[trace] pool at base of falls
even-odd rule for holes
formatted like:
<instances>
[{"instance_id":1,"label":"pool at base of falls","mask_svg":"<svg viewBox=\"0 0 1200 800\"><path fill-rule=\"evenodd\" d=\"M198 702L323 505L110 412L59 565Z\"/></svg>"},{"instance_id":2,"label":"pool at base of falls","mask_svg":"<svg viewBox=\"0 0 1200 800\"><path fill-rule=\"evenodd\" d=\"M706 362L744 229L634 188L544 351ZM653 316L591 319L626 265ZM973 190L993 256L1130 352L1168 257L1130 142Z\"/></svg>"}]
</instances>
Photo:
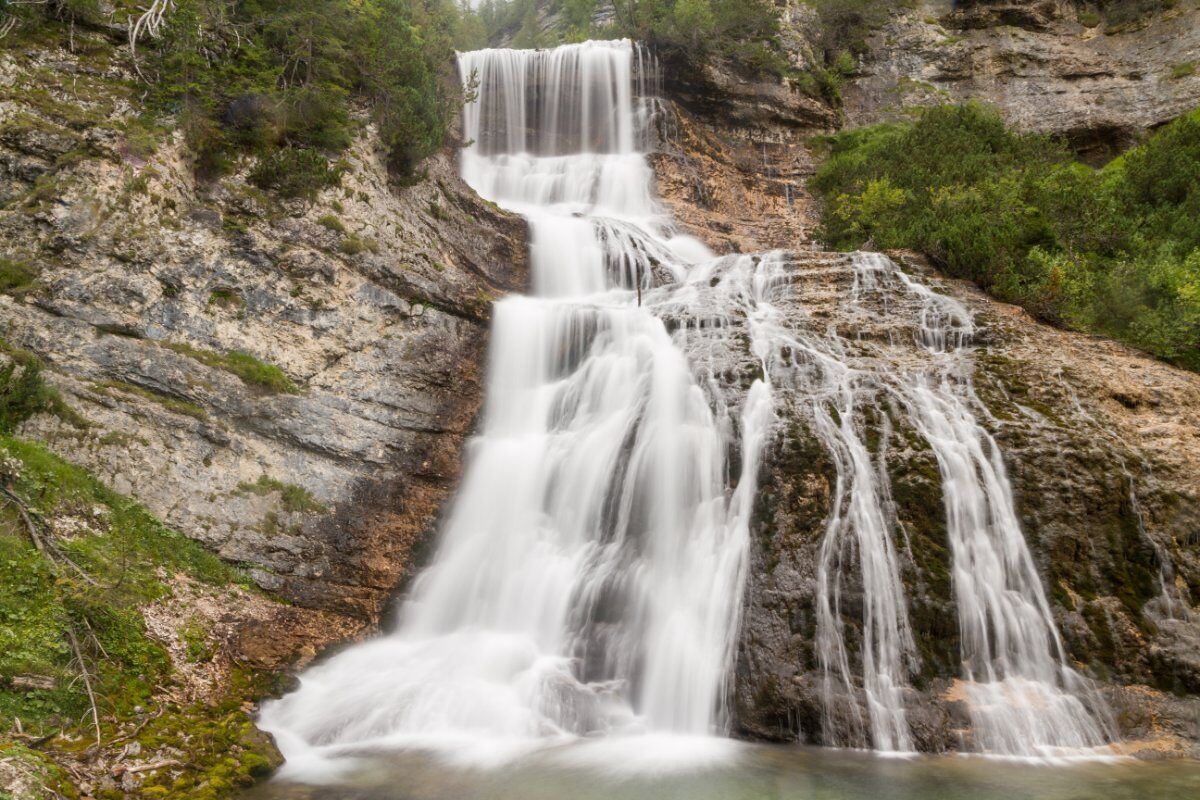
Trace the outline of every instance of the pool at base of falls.
<instances>
[{"instance_id":1,"label":"pool at base of falls","mask_svg":"<svg viewBox=\"0 0 1200 800\"><path fill-rule=\"evenodd\" d=\"M1136 762L1132 760L1046 763L972 756L884 756L861 751L759 745L693 737L630 737L579 741L537 749L496 768L461 768L451 756L414 753L365 755L350 763L334 784L275 781L254 790L246 800L1140 800L1189 800L1200 795L1200 766L1193 762Z\"/></svg>"}]
</instances>

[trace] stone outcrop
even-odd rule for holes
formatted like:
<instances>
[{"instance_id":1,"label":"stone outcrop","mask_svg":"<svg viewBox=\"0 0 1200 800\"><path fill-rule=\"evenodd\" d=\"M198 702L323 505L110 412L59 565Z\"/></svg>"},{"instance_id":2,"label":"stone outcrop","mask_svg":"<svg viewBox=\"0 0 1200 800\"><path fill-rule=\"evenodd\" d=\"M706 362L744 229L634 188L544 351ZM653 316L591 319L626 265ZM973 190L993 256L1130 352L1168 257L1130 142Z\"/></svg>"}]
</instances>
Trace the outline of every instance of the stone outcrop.
<instances>
[{"instance_id":1,"label":"stone outcrop","mask_svg":"<svg viewBox=\"0 0 1200 800\"><path fill-rule=\"evenodd\" d=\"M1195 536L1200 510L1196 460L1200 455L1200 379L1108 341L1049 328L1013 307L990 300L969 284L941 279L913 256L904 256L907 270L968 304L982 328L974 361L980 414L1002 449L1023 530L1045 585L1072 664L1101 685L1128 751L1148 756L1200 754L1197 689L1200 622L1194 603L1200 595L1200 548ZM835 475L832 464L798 408L789 406L764 468L736 692L739 725L748 736L821 742L821 672L816 655L815 579ZM959 676L958 631L937 462L900 411L881 401L859 420L889 476L902 576L919 657L907 705L917 747L937 751L961 748L967 715L955 687ZM875 353L875 341L916 342L903 330L885 331L894 310L879 306L872 330L842 315L854 281L849 267L831 268L830 255L798 255L797 306L820 310L797 318L796 327L832 325L856 331L864 354ZM842 622L852 633L861 630L860 590L852 569L844 590Z\"/></svg>"},{"instance_id":2,"label":"stone outcrop","mask_svg":"<svg viewBox=\"0 0 1200 800\"><path fill-rule=\"evenodd\" d=\"M139 501L171 526L244 567L258 585L300 606L338 614L346 623L328 628L330 639L374 621L405 574L460 472L460 450L481 401L481 363L491 301L524 285L525 223L477 197L460 181L450 151L430 159L424 179L408 187L390 180L368 127L346 154L341 184L310 201L280 201L256 189L243 170L212 185L197 184L179 133L164 133L149 144L135 137L135 104L119 66L68 51L6 51L0 59L0 256L35 270L37 279L0 297L0 336L11 346L35 352L84 426L41 415L20 430Z\"/></svg>"},{"instance_id":3,"label":"stone outcrop","mask_svg":"<svg viewBox=\"0 0 1200 800\"><path fill-rule=\"evenodd\" d=\"M905 270L968 305L980 327L972 360L979 415L1003 451L1022 526L1072 665L1096 682L1114 715L1124 750L1145 757L1200 756L1196 679L1200 678L1200 539L1200 378L1101 338L1058 330L1037 322L1020 309L993 301L969 283L943 279L915 254L897 253ZM734 693L736 728L744 737L822 743L822 673L816 651L816 572L836 475L832 459L815 435L805 399L785 396L778 406L779 422L763 466L751 545L751 564ZM843 334L848 358L903 365L920 356L913 330L904 327L898 299L859 310L852 306L853 270L843 255L822 252L808 237L815 211L801 192L789 206L764 163L738 160L738 135L725 120L683 113L676 137L654 159L663 200L686 232L700 237L720 253L785 248L793 275L786 309L789 329L818 336L831 328ZM936 458L899 409L883 394L864 403L860 425L875 457L887 464L893 522L916 649L906 704L916 746L940 752L969 746L969 720L962 696L958 630L942 494ZM861 633L861 590L853 562L844 575L842 619L853 654ZM723 381L736 397L757 367L750 353L727 347ZM777 149L797 181L809 165L801 158ZM745 340L739 320L722 337Z\"/></svg>"},{"instance_id":4,"label":"stone outcrop","mask_svg":"<svg viewBox=\"0 0 1200 800\"><path fill-rule=\"evenodd\" d=\"M905 108L973 99L996 105L1017 128L1065 136L1078 151L1098 159L1110 156L1138 140L1147 131L1200 105L1200 4L1184 1L1165 12L1150 12L1119 25L1112 25L1092 7L1062 0L982 0L954 3L949 0L927 0L895 13L885 27L870 38L870 51L859 60L857 72L843 89L845 124L855 126L902 118Z\"/></svg>"}]
</instances>

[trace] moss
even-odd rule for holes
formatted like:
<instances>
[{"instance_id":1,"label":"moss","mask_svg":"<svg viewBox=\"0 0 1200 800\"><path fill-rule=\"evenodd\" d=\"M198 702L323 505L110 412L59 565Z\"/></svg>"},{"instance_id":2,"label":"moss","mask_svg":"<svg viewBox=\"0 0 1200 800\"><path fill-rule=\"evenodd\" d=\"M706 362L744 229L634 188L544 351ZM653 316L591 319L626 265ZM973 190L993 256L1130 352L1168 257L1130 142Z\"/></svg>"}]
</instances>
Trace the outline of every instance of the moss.
<instances>
[{"instance_id":1,"label":"moss","mask_svg":"<svg viewBox=\"0 0 1200 800\"><path fill-rule=\"evenodd\" d=\"M335 216L331 214L326 214L321 216L316 220L317 224L329 230L339 233L346 233L345 225Z\"/></svg>"},{"instance_id":2,"label":"moss","mask_svg":"<svg viewBox=\"0 0 1200 800\"><path fill-rule=\"evenodd\" d=\"M1197 70L1196 62L1192 61L1188 61L1172 66L1169 72L1169 80L1178 80L1195 75Z\"/></svg>"},{"instance_id":3,"label":"moss","mask_svg":"<svg viewBox=\"0 0 1200 800\"><path fill-rule=\"evenodd\" d=\"M297 485L280 481L263 474L254 483L244 482L238 484L238 491L262 496L275 492L279 493L282 507L285 511L293 513L324 513L328 508L321 503L306 489Z\"/></svg>"},{"instance_id":4,"label":"moss","mask_svg":"<svg viewBox=\"0 0 1200 800\"><path fill-rule=\"evenodd\" d=\"M60 800L64 798L79 798L78 791L73 785L67 772L49 758L45 754L17 742L0 742L0 760L16 766L16 771L27 778L27 790L17 795L11 795L7 792L15 787L0 787L0 800L13 800L18 797L22 800Z\"/></svg>"},{"instance_id":5,"label":"moss","mask_svg":"<svg viewBox=\"0 0 1200 800\"><path fill-rule=\"evenodd\" d=\"M278 766L282 759L268 737L258 731L242 709L245 698L259 696L272 690L267 680L245 671L236 671L233 677L233 686L227 697L214 707L200 704L185 707L152 721L136 738L144 749L157 750L175 748L188 754L187 769L165 769L148 774L140 791L147 797L186 797L198 800L217 800L249 786Z\"/></svg>"},{"instance_id":6,"label":"moss","mask_svg":"<svg viewBox=\"0 0 1200 800\"><path fill-rule=\"evenodd\" d=\"M354 234L350 234L345 237L340 244L339 249L344 253L352 256L367 251L378 254L379 250L379 245L375 240L369 237L361 237Z\"/></svg>"},{"instance_id":7,"label":"moss","mask_svg":"<svg viewBox=\"0 0 1200 800\"><path fill-rule=\"evenodd\" d=\"M278 367L261 361L247 353L236 350L223 353L197 348L185 343L169 343L162 343L167 348L212 367L224 370L238 376L247 384L270 392L293 394L299 393L299 387Z\"/></svg>"},{"instance_id":8,"label":"moss","mask_svg":"<svg viewBox=\"0 0 1200 800\"><path fill-rule=\"evenodd\" d=\"M40 273L39 269L26 262L0 257L0 293L20 297L32 290Z\"/></svg>"},{"instance_id":9,"label":"moss","mask_svg":"<svg viewBox=\"0 0 1200 800\"><path fill-rule=\"evenodd\" d=\"M109 381L95 385L95 389L102 392L117 391L127 395L134 396L156 403L171 412L202 420L208 417L207 411L202 407L189 400L157 391L149 388L120 381Z\"/></svg>"},{"instance_id":10,"label":"moss","mask_svg":"<svg viewBox=\"0 0 1200 800\"><path fill-rule=\"evenodd\" d=\"M912 561L905 564L901 576L909 603L909 615L922 667L915 679L919 687L935 676L956 676L959 670L959 634L951 574L953 556L950 549L945 517L940 474L935 455L921 439L922 448L910 448L905 458L889 458L889 481L897 518L905 533L911 551ZM917 434L906 427L893 435L904 441Z\"/></svg>"}]
</instances>

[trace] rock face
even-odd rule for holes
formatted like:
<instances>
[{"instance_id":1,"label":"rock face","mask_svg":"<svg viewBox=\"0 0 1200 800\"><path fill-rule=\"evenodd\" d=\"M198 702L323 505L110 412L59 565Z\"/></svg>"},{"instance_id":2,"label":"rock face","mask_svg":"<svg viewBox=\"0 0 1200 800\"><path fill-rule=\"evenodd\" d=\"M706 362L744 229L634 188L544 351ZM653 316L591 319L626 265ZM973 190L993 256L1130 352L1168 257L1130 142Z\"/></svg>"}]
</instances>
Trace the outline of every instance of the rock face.
<instances>
[{"instance_id":1,"label":"rock face","mask_svg":"<svg viewBox=\"0 0 1200 800\"><path fill-rule=\"evenodd\" d=\"M894 14L889 23L870 39L870 52L860 60L858 72L844 89L846 124L854 126L900 118L905 107L975 99L996 105L1018 128L1063 135L1080 151L1098 158L1109 157L1137 140L1144 132L1200 105L1200 73L1195 68L1200 55L1200 4L1182 1L1167 12L1150 13L1115 26L1087 6L1062 0L981 0L953 3L948 0L928 0Z\"/></svg>"},{"instance_id":2,"label":"rock face","mask_svg":"<svg viewBox=\"0 0 1200 800\"><path fill-rule=\"evenodd\" d=\"M246 567L257 584L303 607L335 613L345 621L330 639L375 620L405 572L459 474L460 450L481 401L481 366L491 301L524 284L525 223L481 200L460 181L450 153L431 158L424 181L403 188L390 181L368 129L347 154L341 185L308 202L274 200L247 182L244 171L210 186L197 185L178 134L166 134L149 146L133 138L127 75L69 52L5 52L0 59L0 111L0 256L36 269L36 281L0 297L1 336L10 346L33 351L48 365L50 380L87 423L83 428L44 415L21 430L135 498L169 525Z\"/></svg>"},{"instance_id":3,"label":"rock face","mask_svg":"<svg viewBox=\"0 0 1200 800\"><path fill-rule=\"evenodd\" d=\"M1200 454L1200 379L1108 342L1047 328L1014 308L990 300L969 285L942 280L909 255L905 267L942 291L965 301L984 329L974 356L975 384L986 425L1001 447L1022 525L1072 664L1099 683L1131 752L1200 755L1196 691L1200 618L1193 603L1200 594L1200 551L1195 535L1200 506L1196 461ZM823 676L816 652L816 578L836 474L829 453L815 440L809 420L789 406L764 469L736 692L739 725L748 736L823 742L820 689ZM916 747L936 751L962 747L966 716L954 686L960 674L958 633L941 486L935 458L907 420L881 395L858 420L888 476L904 586L917 652L907 704ZM809 325L854 329L869 354L877 337L917 345L907 330L886 331L893 310L881 305L873 323L844 316L854 282L850 268L817 254L798 257L797 304L812 310ZM852 642L861 636L862 597L855 566L847 572L841 620Z\"/></svg>"},{"instance_id":4,"label":"rock face","mask_svg":"<svg viewBox=\"0 0 1200 800\"><path fill-rule=\"evenodd\" d=\"M979 417L1002 451L1020 522L1072 666L1095 682L1114 717L1124 750L1146 757L1200 755L1200 700L1196 699L1200 647L1200 480L1200 378L1103 339L1051 329L1015 308L989 299L968 283L945 280L914 254L894 254L907 272L967 305L979 327L970 361ZM736 729L741 735L769 740L826 743L849 730L849 719L825 719L817 625L818 571L838 477L833 454L815 433L811 398L782 391L775 407L779 420L761 472L734 695ZM737 143L743 140L727 121L682 112L677 136L654 159L662 199L682 226L720 252L788 249L787 329L803 336L840 334L846 362L893 374L921 357L915 331L904 322L900 299L858 304L855 273L845 256L820 252L805 235L813 223L813 209L801 192L790 206L780 195L780 180L739 159ZM889 517L914 643L904 702L915 747L930 752L970 747L970 724L960 684L961 655L942 487L936 457L889 392L867 388L854 421L886 479ZM855 676L860 674L863 591L859 558L852 551L844 563L840 614ZM756 372L754 356L730 346L724 381L735 395ZM736 341L748 335L736 319L723 337ZM791 162L797 182L807 165L798 157ZM862 704L861 684L842 701Z\"/></svg>"}]
</instances>

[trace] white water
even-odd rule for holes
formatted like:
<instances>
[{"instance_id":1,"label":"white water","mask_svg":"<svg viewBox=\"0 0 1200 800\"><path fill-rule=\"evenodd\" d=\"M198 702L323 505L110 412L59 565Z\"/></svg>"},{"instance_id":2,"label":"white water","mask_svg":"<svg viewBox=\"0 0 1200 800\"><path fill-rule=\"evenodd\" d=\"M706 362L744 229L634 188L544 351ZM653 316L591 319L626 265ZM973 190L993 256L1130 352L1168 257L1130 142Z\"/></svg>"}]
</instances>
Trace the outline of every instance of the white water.
<instances>
[{"instance_id":1,"label":"white water","mask_svg":"<svg viewBox=\"0 0 1200 800\"><path fill-rule=\"evenodd\" d=\"M654 106L641 86L653 79L651 66L629 42L591 42L547 51L482 51L460 55L461 73L478 79L478 100L466 106L462 175L481 195L524 214L530 222L533 296L508 298L495 306L484 427L470 446L466 472L432 565L417 579L394 633L348 650L303 674L299 690L264 709L260 724L275 734L294 774L329 758L381 746L444 749L457 758L490 761L550 741L602 734L657 732L705 736L721 732L741 598L758 451L772 420L765 386L752 387L739 423L702 389L696 372L638 291L653 288L656 269L677 278L692 260L712 256L695 240L674 235L652 198L652 173L638 144ZM728 456L733 440L741 439L741 483L730 487Z\"/></svg>"},{"instance_id":2,"label":"white water","mask_svg":"<svg viewBox=\"0 0 1200 800\"><path fill-rule=\"evenodd\" d=\"M465 107L462 175L481 195L526 216L531 228L532 296L505 299L495 307L484 422L432 564L416 581L394 631L306 671L299 690L264 708L259 724L276 735L292 775L315 773L336 759L382 747L429 749L472 763L502 761L530 749L583 736L637 734L642 763L697 749L693 744L664 744L663 735L722 734L739 619L759 452L771 432L775 402L803 404L837 472L817 572L817 650L822 670L826 743L894 751L914 748L906 711L909 674L917 668L884 456L868 447L862 415L890 397L929 444L941 469L963 648L963 678L978 751L1021 756L1078 753L1107 739L1084 683L1069 667L1019 525L997 445L975 419L969 355L972 320L965 308L910 279L884 257L857 254L848 310L866 314L867 301L895 298L897 327L914 329L924 355L911 365L861 357L836 331L801 332L781 310L795 276L783 254L715 260L699 242L675 234L655 201L644 142L655 112L653 63L627 42L592 42L545 51L484 50L460 56L461 74L478 82L478 99ZM733 403L723 394L704 353L729 348L727 326L744 321L764 375ZM861 640L851 648L844 631L843 588L855 569L862 596Z\"/></svg>"}]
</instances>

